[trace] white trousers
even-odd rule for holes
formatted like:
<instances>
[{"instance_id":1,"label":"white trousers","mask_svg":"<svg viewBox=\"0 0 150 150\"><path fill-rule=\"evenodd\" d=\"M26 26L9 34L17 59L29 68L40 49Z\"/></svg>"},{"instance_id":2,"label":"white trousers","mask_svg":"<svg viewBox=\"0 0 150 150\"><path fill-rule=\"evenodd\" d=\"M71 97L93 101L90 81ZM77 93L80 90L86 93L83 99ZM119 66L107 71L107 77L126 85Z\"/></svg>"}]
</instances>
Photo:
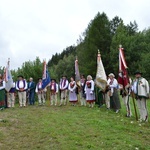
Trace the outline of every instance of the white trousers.
<instances>
[{"instance_id":1,"label":"white trousers","mask_svg":"<svg viewBox=\"0 0 150 150\"><path fill-rule=\"evenodd\" d=\"M57 104L57 94L52 94L50 95L51 105L55 104L56 106Z\"/></svg>"},{"instance_id":2,"label":"white trousers","mask_svg":"<svg viewBox=\"0 0 150 150\"><path fill-rule=\"evenodd\" d=\"M26 106L26 91L22 91L24 92L18 92L19 101L20 107L25 106Z\"/></svg>"},{"instance_id":3,"label":"white trousers","mask_svg":"<svg viewBox=\"0 0 150 150\"><path fill-rule=\"evenodd\" d=\"M137 103L140 115L140 120L143 121L148 121L148 113L146 103L146 99L144 98L140 98L142 99L137 99Z\"/></svg>"},{"instance_id":4,"label":"white trousers","mask_svg":"<svg viewBox=\"0 0 150 150\"><path fill-rule=\"evenodd\" d=\"M64 104L63 103L63 101L65 106L66 104L67 94L67 90L63 90L62 92L61 90L61 96L60 105Z\"/></svg>"},{"instance_id":5,"label":"white trousers","mask_svg":"<svg viewBox=\"0 0 150 150\"><path fill-rule=\"evenodd\" d=\"M86 106L86 97L85 99L82 95L82 92L79 92L80 98L81 106Z\"/></svg>"},{"instance_id":6,"label":"white trousers","mask_svg":"<svg viewBox=\"0 0 150 150\"><path fill-rule=\"evenodd\" d=\"M40 92L39 94L38 92L38 101L39 105L44 104L45 104L45 94L44 96L45 93L44 92Z\"/></svg>"},{"instance_id":7,"label":"white trousers","mask_svg":"<svg viewBox=\"0 0 150 150\"><path fill-rule=\"evenodd\" d=\"M127 116L130 116L128 117L132 116L132 114L130 104L130 96L128 95L126 96L125 96L122 98L125 106L126 108Z\"/></svg>"},{"instance_id":8,"label":"white trousers","mask_svg":"<svg viewBox=\"0 0 150 150\"><path fill-rule=\"evenodd\" d=\"M11 93L7 92L7 101L8 107L14 107L15 100L15 96L14 93Z\"/></svg>"},{"instance_id":9,"label":"white trousers","mask_svg":"<svg viewBox=\"0 0 150 150\"><path fill-rule=\"evenodd\" d=\"M110 94L109 90L106 94L105 92L104 100L105 98L106 108L108 108L109 110L110 106Z\"/></svg>"}]
</instances>

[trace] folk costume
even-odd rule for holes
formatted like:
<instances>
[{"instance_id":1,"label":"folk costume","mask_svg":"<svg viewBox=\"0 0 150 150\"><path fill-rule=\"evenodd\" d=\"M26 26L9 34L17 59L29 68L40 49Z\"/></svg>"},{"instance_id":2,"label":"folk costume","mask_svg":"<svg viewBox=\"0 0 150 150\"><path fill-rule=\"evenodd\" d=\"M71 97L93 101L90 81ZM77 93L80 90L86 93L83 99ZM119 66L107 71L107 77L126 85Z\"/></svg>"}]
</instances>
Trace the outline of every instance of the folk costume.
<instances>
[{"instance_id":1,"label":"folk costume","mask_svg":"<svg viewBox=\"0 0 150 150\"><path fill-rule=\"evenodd\" d=\"M32 81L32 79L29 83L28 81L28 93L29 103L30 105L34 105L35 101L35 82Z\"/></svg>"},{"instance_id":2,"label":"folk costume","mask_svg":"<svg viewBox=\"0 0 150 150\"><path fill-rule=\"evenodd\" d=\"M93 81L91 76L89 74L87 77L86 85L85 86L85 90L84 88L86 95L86 100L89 104L89 107L93 107L95 102L95 98L94 87L94 81Z\"/></svg>"},{"instance_id":3,"label":"folk costume","mask_svg":"<svg viewBox=\"0 0 150 150\"><path fill-rule=\"evenodd\" d=\"M73 106L75 106L77 102L77 98L76 89L77 86L75 81L71 81L69 84L68 91L69 89L69 102L71 102Z\"/></svg>"},{"instance_id":4,"label":"folk costume","mask_svg":"<svg viewBox=\"0 0 150 150\"><path fill-rule=\"evenodd\" d=\"M69 83L67 79L65 78L67 77L63 77L60 82L60 88L61 94L60 107L63 103L64 101L64 105L66 105L67 97L68 85Z\"/></svg>"},{"instance_id":5,"label":"folk costume","mask_svg":"<svg viewBox=\"0 0 150 150\"><path fill-rule=\"evenodd\" d=\"M81 106L86 106L86 95L84 90L86 81L85 78L81 78L80 82L81 82L80 92L79 95L80 93L80 98Z\"/></svg>"},{"instance_id":6,"label":"folk costume","mask_svg":"<svg viewBox=\"0 0 150 150\"><path fill-rule=\"evenodd\" d=\"M55 105L56 107L57 103L57 99L58 89L58 85L54 79L52 79L52 81L50 85L50 99L51 105Z\"/></svg>"},{"instance_id":7,"label":"folk costume","mask_svg":"<svg viewBox=\"0 0 150 150\"><path fill-rule=\"evenodd\" d=\"M107 86L107 78L104 67L102 61L100 52L98 49L97 60L97 69L95 81L96 98L96 101L100 108L104 103L105 95L105 94Z\"/></svg>"},{"instance_id":8,"label":"folk costume","mask_svg":"<svg viewBox=\"0 0 150 150\"><path fill-rule=\"evenodd\" d=\"M38 97L38 104L41 105L45 105L45 94L44 96L45 93L43 88L42 90L42 80L40 77L39 81L36 86L35 92L37 93Z\"/></svg>"},{"instance_id":9,"label":"folk costume","mask_svg":"<svg viewBox=\"0 0 150 150\"><path fill-rule=\"evenodd\" d=\"M110 88L109 92L110 100L110 108L116 110L116 113L118 113L121 108L120 99L119 100L118 89L118 83L116 79L113 77L115 77L113 73L110 73L109 76L109 80L108 78L107 84L108 84Z\"/></svg>"},{"instance_id":10,"label":"folk costume","mask_svg":"<svg viewBox=\"0 0 150 150\"><path fill-rule=\"evenodd\" d=\"M6 107L5 100L5 80L4 82L1 78L0 80L0 109L4 109Z\"/></svg>"},{"instance_id":11,"label":"folk costume","mask_svg":"<svg viewBox=\"0 0 150 150\"><path fill-rule=\"evenodd\" d=\"M130 103L130 99L131 87L132 81L130 77L129 82L125 88L123 89L124 88L120 85L119 84L120 94L122 97L123 101L126 108L126 117L131 117L132 115L132 113Z\"/></svg>"},{"instance_id":12,"label":"folk costume","mask_svg":"<svg viewBox=\"0 0 150 150\"><path fill-rule=\"evenodd\" d=\"M96 105L97 103L98 107L102 107L102 106L104 103L103 99L104 101L103 93L101 89L99 87L95 86L96 100Z\"/></svg>"},{"instance_id":13,"label":"folk costume","mask_svg":"<svg viewBox=\"0 0 150 150\"><path fill-rule=\"evenodd\" d=\"M14 81L13 86L10 90L11 91L7 92L7 102L8 108L16 106L15 105L15 94L16 90L15 86L16 86Z\"/></svg>"},{"instance_id":14,"label":"folk costume","mask_svg":"<svg viewBox=\"0 0 150 150\"><path fill-rule=\"evenodd\" d=\"M108 109L109 111L110 107L110 95L111 91L110 93L110 88L108 84L106 87L106 89L104 93L104 98L107 110ZM108 82L108 81L107 80L107 82Z\"/></svg>"},{"instance_id":15,"label":"folk costume","mask_svg":"<svg viewBox=\"0 0 150 150\"><path fill-rule=\"evenodd\" d=\"M140 115L140 121L146 121L147 123L148 119L148 113L146 100L149 98L149 84L147 80L141 76L142 74L142 73L137 71L135 74L136 75L136 79L133 84L133 90L136 96L137 103Z\"/></svg>"},{"instance_id":16,"label":"folk costume","mask_svg":"<svg viewBox=\"0 0 150 150\"><path fill-rule=\"evenodd\" d=\"M27 87L27 83L25 79L23 79L23 76L19 76L18 75L19 79L16 83L16 90L18 91L19 103L20 107L22 107L22 106L26 107L26 95Z\"/></svg>"}]
</instances>

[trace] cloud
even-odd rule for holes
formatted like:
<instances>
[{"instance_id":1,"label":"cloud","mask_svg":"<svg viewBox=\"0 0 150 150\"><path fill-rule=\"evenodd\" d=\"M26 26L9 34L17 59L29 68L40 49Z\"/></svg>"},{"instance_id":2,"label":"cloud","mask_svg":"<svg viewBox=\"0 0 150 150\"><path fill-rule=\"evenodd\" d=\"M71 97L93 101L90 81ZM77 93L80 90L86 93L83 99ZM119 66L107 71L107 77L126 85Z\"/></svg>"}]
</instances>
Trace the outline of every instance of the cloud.
<instances>
[{"instance_id":1,"label":"cloud","mask_svg":"<svg viewBox=\"0 0 150 150\"><path fill-rule=\"evenodd\" d=\"M8 58L12 59L11 60L11 68L16 69L21 66L23 62L30 60L33 61L38 55L42 61L45 57L47 62L55 52L59 53L68 46L76 44L76 42L79 37L85 30L90 22L98 12L105 12L107 16L111 19L117 15L123 19L126 25L131 21L136 20L140 30L142 30L149 25L148 15L149 13L149 1L147 0L143 1L139 0L134 1L128 0L121 0L123 1L116 0L112 1L108 0L63 0L64 1L56 0L55 1L49 0L13 0L0 0L0 19L1 23L0 34L0 47L1 51L0 60L0 66L5 66Z\"/></svg>"}]
</instances>

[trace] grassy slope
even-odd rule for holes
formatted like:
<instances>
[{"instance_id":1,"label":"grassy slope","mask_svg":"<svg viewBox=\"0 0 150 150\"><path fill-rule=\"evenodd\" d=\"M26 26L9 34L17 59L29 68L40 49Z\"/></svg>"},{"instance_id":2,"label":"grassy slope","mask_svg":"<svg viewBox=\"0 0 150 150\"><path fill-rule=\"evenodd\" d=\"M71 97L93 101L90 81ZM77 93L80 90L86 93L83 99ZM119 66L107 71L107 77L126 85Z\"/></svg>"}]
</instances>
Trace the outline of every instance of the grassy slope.
<instances>
[{"instance_id":1,"label":"grassy slope","mask_svg":"<svg viewBox=\"0 0 150 150\"><path fill-rule=\"evenodd\" d=\"M135 121L135 117L127 118L125 116L125 107L122 105L121 113L116 114L112 111L107 111L104 107L100 108L94 107L93 109L86 107L76 106L76 107L68 105L60 107L56 106L50 107L47 101L47 106L28 106L27 108L23 108L5 109L4 111L0 111L0 119L3 119L0 123L0 150L23 150L29 149L34 150L38 149L43 150L84 150L88 149L97 150L110 150L121 150L119 149L128 150L138 149L142 150L146 149L150 149L149 141L150 137L150 129L149 127L150 123L140 123Z\"/></svg>"}]
</instances>

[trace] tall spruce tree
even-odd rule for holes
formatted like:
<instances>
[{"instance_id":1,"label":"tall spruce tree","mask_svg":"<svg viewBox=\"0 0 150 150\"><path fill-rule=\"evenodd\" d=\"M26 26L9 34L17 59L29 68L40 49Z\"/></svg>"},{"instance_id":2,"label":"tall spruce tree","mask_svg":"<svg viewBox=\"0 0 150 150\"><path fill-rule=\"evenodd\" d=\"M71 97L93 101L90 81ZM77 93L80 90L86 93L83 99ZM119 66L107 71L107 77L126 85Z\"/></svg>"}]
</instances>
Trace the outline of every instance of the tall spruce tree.
<instances>
[{"instance_id":1,"label":"tall spruce tree","mask_svg":"<svg viewBox=\"0 0 150 150\"><path fill-rule=\"evenodd\" d=\"M77 50L78 59L80 63L81 72L82 72L87 75L90 74L94 77L95 77L97 68L96 60L98 48L100 50L105 68L107 70L109 70L109 55L108 55L111 42L111 38L110 23L105 13L99 14L101 13L98 13L88 26L88 27L84 33L85 39L84 38L84 43L81 43L81 45L78 45ZM83 71L84 69L84 73Z\"/></svg>"}]
</instances>

